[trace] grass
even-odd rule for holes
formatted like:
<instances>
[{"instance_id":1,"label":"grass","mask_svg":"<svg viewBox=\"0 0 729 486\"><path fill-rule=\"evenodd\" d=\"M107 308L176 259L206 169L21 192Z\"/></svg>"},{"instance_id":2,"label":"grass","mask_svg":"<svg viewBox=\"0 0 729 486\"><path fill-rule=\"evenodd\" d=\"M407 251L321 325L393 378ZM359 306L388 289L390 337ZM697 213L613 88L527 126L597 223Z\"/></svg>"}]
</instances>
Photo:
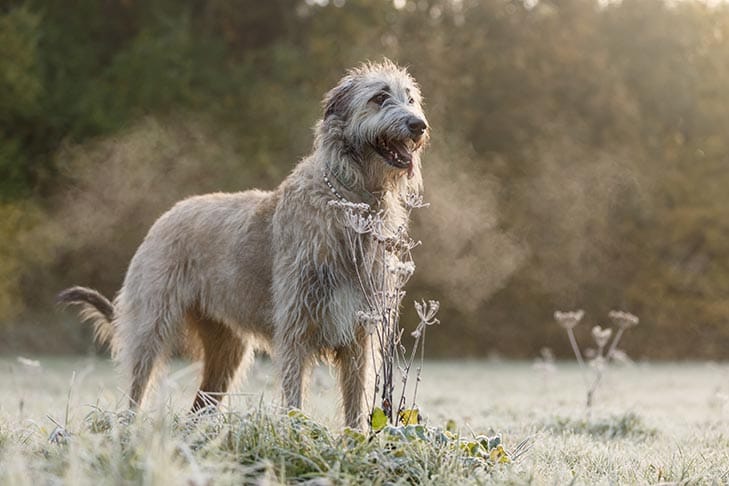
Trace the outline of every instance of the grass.
<instances>
[{"instance_id":1,"label":"grass","mask_svg":"<svg viewBox=\"0 0 729 486\"><path fill-rule=\"evenodd\" d=\"M0 359L0 484L272 484L307 481L311 484L415 483L432 484L635 484L669 483L684 484L726 484L729 480L729 366L713 364L643 364L610 370L588 417L584 410L584 386L575 365L558 364L555 373L542 373L527 363L479 362L427 362L425 367L419 403L429 426L427 441L398 440L383 432L370 440L342 429L335 380L324 367L315 370L306 410L309 416L283 414L275 408L280 398L270 364L259 361L236 394L228 398L221 413L193 420L185 414L194 392L198 369L177 363L144 413L131 422L123 412L123 384L107 360L74 358L37 358L39 367L9 357ZM463 438L500 433L507 449L530 436L532 450L512 463L486 467L473 464L459 448L438 440L434 431L454 419Z\"/></svg>"}]
</instances>

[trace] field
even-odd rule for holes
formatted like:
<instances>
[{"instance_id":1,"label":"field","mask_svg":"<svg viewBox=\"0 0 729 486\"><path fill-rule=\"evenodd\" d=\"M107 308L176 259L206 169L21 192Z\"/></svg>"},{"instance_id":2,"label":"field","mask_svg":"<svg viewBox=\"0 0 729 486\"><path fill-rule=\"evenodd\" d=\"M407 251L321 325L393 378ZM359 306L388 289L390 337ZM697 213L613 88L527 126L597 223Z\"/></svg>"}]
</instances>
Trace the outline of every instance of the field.
<instances>
[{"instance_id":1,"label":"field","mask_svg":"<svg viewBox=\"0 0 729 486\"><path fill-rule=\"evenodd\" d=\"M664 364L642 363L610 369L588 417L584 408L585 391L578 367L558 363L554 371L542 371L525 362L472 361L426 362L418 401L428 425L441 426L453 419L461 437L501 434L507 449L530 437L531 449L516 461L487 468L471 467L423 448L406 449L411 456L399 457L390 465L368 445L367 457L341 451L336 462L327 464L323 443L337 449L342 432L335 378L325 366L315 370L305 411L311 418L308 436L291 435L298 425L276 410L279 394L270 363L260 358L247 379L226 402L226 421L191 423L184 413L192 399L199 369L181 362L174 365L145 414L129 425L122 414L110 413L124 409L123 383L106 359L33 357L34 362L7 357L0 359L0 484L239 484L243 483L272 484L307 479L313 484L357 483L366 478L375 482L538 484L725 484L729 482L729 365L708 363ZM236 436L236 423L248 431ZM408 469L408 461L419 466Z\"/></svg>"}]
</instances>

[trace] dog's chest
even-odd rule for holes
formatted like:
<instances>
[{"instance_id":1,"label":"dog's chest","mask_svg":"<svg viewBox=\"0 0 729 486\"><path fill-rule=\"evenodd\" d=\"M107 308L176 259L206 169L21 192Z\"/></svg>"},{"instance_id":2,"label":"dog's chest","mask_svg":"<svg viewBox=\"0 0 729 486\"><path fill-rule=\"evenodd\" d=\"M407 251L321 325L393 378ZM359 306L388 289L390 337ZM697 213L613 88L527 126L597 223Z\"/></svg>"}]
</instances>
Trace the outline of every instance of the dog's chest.
<instances>
[{"instance_id":1,"label":"dog's chest","mask_svg":"<svg viewBox=\"0 0 729 486\"><path fill-rule=\"evenodd\" d=\"M352 254L349 242L330 233L326 241L317 247L317 253L309 255L307 264L308 268L301 294L301 306L309 318L310 331L321 345L334 348L348 345L355 340L359 324L356 318L358 311L366 310L366 297L360 281L363 276Z\"/></svg>"},{"instance_id":2,"label":"dog's chest","mask_svg":"<svg viewBox=\"0 0 729 486\"><path fill-rule=\"evenodd\" d=\"M273 234L274 258L273 296L277 326L283 326L315 347L337 348L350 345L362 334L358 313L371 311L368 301L373 301L373 287L381 293L387 291L388 283L383 271L384 246L375 242L375 236L369 232L359 232L348 225L340 208L330 207L324 201L322 209L311 211L311 205L305 204L287 206L286 211L278 214ZM307 208L308 212L304 214L301 208Z\"/></svg>"}]
</instances>

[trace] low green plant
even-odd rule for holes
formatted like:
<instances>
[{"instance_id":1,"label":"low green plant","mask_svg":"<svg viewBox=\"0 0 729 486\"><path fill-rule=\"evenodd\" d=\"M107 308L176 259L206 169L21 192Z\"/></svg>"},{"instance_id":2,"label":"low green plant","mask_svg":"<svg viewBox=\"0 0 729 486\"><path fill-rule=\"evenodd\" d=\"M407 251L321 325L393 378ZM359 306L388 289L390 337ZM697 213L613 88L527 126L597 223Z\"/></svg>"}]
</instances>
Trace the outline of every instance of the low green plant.
<instances>
[{"instance_id":1,"label":"low green plant","mask_svg":"<svg viewBox=\"0 0 729 486\"><path fill-rule=\"evenodd\" d=\"M156 474L171 480L176 477L190 484L230 483L235 484L273 484L315 481L319 484L425 483L460 484L491 472L520 458L528 449L529 443L525 441L509 452L499 436L463 436L456 431L453 422L445 428L415 424L394 426L389 423L375 432L364 433L350 428L334 431L295 409L285 414L259 408L247 414L221 411L198 416L180 415L166 411L155 414L138 414L131 422L126 414L112 412L95 407L72 433L64 429L64 440L56 440L57 428L39 453L53 461L59 475L73 466L78 474L102 476L121 482L147 482Z\"/></svg>"}]
</instances>

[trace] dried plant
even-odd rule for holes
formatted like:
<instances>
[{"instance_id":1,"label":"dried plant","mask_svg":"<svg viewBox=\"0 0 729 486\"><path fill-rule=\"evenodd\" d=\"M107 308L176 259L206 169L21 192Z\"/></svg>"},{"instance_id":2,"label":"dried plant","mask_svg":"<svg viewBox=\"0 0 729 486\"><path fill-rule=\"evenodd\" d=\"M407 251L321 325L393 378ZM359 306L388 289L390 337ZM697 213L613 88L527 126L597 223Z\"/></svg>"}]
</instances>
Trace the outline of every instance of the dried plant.
<instances>
[{"instance_id":1,"label":"dried plant","mask_svg":"<svg viewBox=\"0 0 729 486\"><path fill-rule=\"evenodd\" d=\"M390 228L385 214L381 211L373 211L368 204L334 200L328 204L343 211L349 255L356 271L357 281L367 307L358 311L356 317L372 336L373 361L377 364L375 368L374 393L370 413L370 423L375 430L381 428L387 423L417 423L419 416L415 401L423 367L425 334L427 327L438 322L436 316L439 306L437 300L415 302L415 309L420 320L412 335L414 341L409 352L402 341L403 331L400 325L400 313L402 301L405 295L404 287L416 269L411 251L421 243L410 238L405 227ZM428 206L420 195L409 193L402 201L409 218L411 210ZM412 371L416 372L409 407L407 401L408 382ZM419 361L414 371L413 367L419 357ZM376 402L379 394L379 407Z\"/></svg>"},{"instance_id":2,"label":"dried plant","mask_svg":"<svg viewBox=\"0 0 729 486\"><path fill-rule=\"evenodd\" d=\"M533 368L541 373L545 382L546 382L547 378L551 375L556 371L555 358L553 351L547 347L542 347L540 351L540 356L534 360L533 364Z\"/></svg>"},{"instance_id":3,"label":"dried plant","mask_svg":"<svg viewBox=\"0 0 729 486\"><path fill-rule=\"evenodd\" d=\"M555 319L561 327L565 329L567 333L574 353L581 368L584 368L584 361L575 337L573 329L581 321L584 316L584 311L578 310L579 311L562 312L557 310L554 314Z\"/></svg>"},{"instance_id":4,"label":"dried plant","mask_svg":"<svg viewBox=\"0 0 729 486\"><path fill-rule=\"evenodd\" d=\"M603 377L609 365L615 361L624 362L629 361L625 352L616 348L626 330L637 325L639 321L638 317L627 312L614 310L609 312L608 316L618 330L614 334L612 328L603 328L597 325L592 328L591 333L597 349L584 354L589 356L589 360L586 364L574 334L574 329L580 322L584 316L584 310L566 312L556 311L554 317L558 324L565 329L577 361L581 369L586 388L586 406L589 412L593 404L595 393L602 382Z\"/></svg>"}]
</instances>

